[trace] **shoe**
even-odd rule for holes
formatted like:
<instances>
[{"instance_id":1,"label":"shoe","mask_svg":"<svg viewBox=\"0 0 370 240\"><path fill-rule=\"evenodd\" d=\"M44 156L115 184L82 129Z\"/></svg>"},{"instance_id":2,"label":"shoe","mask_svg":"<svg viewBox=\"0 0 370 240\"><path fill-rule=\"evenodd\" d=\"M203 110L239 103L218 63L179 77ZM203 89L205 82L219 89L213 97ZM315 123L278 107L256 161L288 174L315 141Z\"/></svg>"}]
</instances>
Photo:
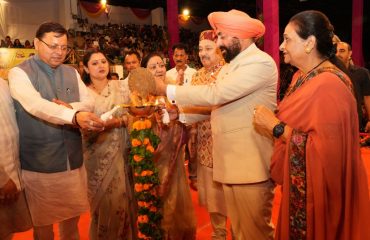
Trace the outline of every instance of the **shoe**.
<instances>
[{"instance_id":1,"label":"shoe","mask_svg":"<svg viewBox=\"0 0 370 240\"><path fill-rule=\"evenodd\" d=\"M198 191L197 184L197 180L195 179L190 179L190 181L189 185L192 190L197 191Z\"/></svg>"}]
</instances>

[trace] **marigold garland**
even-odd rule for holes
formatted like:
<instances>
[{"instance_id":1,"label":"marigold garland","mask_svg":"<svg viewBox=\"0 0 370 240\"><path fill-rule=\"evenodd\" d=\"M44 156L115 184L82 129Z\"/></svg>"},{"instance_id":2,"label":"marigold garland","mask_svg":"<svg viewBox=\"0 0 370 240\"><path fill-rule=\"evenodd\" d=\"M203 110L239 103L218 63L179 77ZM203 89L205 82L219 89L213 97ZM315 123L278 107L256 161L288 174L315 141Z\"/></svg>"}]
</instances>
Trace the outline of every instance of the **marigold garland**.
<instances>
[{"instance_id":1,"label":"marigold garland","mask_svg":"<svg viewBox=\"0 0 370 240\"><path fill-rule=\"evenodd\" d=\"M130 138L132 147L129 157L131 166L133 167L134 181L134 192L138 207L137 225L138 231L137 239L163 239L163 231L161 228L161 222L162 216L161 211L161 202L157 192L157 188L160 184L158 170L155 165L153 159L153 154L160 142L159 137L155 135L154 131L151 129L152 125L150 119L141 119L133 123L133 129L130 134Z\"/></svg>"}]
</instances>

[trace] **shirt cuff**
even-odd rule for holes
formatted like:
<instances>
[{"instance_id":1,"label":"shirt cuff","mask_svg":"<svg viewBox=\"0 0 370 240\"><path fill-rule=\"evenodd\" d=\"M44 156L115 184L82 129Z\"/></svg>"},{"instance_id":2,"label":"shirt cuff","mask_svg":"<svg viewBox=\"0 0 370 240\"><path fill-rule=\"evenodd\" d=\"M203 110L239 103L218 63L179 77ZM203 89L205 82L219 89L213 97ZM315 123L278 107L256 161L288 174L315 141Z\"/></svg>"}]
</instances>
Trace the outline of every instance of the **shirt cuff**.
<instances>
[{"instance_id":1,"label":"shirt cuff","mask_svg":"<svg viewBox=\"0 0 370 240\"><path fill-rule=\"evenodd\" d=\"M185 124L186 122L186 115L183 113L179 113L179 116L178 121Z\"/></svg>"},{"instance_id":2,"label":"shirt cuff","mask_svg":"<svg viewBox=\"0 0 370 240\"><path fill-rule=\"evenodd\" d=\"M169 100L171 104L176 104L175 95L176 97L176 86L174 85L167 85L166 93L167 97Z\"/></svg>"}]
</instances>

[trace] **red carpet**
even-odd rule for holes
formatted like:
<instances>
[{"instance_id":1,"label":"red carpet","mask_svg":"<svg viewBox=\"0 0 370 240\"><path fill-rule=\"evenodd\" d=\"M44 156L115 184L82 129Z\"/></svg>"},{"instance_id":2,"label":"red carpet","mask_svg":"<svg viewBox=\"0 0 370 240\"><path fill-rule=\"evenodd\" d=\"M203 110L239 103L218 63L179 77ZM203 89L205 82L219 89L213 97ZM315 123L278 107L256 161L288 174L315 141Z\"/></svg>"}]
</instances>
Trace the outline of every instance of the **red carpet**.
<instances>
[{"instance_id":1,"label":"red carpet","mask_svg":"<svg viewBox=\"0 0 370 240\"><path fill-rule=\"evenodd\" d=\"M197 197L197 192L192 191L192 197L193 203L195 207L197 218L197 240L203 240L210 239L211 234L212 230L208 214L204 208L199 207ZM81 240L88 240L89 216L88 212L82 216L79 224L80 230ZM279 188L277 188L276 191L274 202L272 218L273 223L276 224L278 215L278 210L280 202L280 198L281 196ZM361 152L364 160L364 162L368 175L370 175L370 148L362 148ZM32 240L32 230L29 231L15 234L14 240ZM229 232L228 239L231 239L231 236ZM368 178L369 185L370 187L370 178ZM57 235L57 230L55 227L56 236ZM55 239L59 239L57 236Z\"/></svg>"}]
</instances>

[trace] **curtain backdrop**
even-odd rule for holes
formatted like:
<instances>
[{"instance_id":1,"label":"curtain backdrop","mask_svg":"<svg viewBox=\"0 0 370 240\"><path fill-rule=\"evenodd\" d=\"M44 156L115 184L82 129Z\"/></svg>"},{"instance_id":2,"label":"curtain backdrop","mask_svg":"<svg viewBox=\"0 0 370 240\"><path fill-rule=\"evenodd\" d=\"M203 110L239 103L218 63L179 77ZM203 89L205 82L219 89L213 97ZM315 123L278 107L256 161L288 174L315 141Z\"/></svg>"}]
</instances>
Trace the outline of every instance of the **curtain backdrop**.
<instances>
[{"instance_id":1,"label":"curtain backdrop","mask_svg":"<svg viewBox=\"0 0 370 240\"><path fill-rule=\"evenodd\" d=\"M0 33L2 40L6 36L8 31L7 30L6 13L7 5L8 3L4 1L0 1Z\"/></svg>"}]
</instances>

